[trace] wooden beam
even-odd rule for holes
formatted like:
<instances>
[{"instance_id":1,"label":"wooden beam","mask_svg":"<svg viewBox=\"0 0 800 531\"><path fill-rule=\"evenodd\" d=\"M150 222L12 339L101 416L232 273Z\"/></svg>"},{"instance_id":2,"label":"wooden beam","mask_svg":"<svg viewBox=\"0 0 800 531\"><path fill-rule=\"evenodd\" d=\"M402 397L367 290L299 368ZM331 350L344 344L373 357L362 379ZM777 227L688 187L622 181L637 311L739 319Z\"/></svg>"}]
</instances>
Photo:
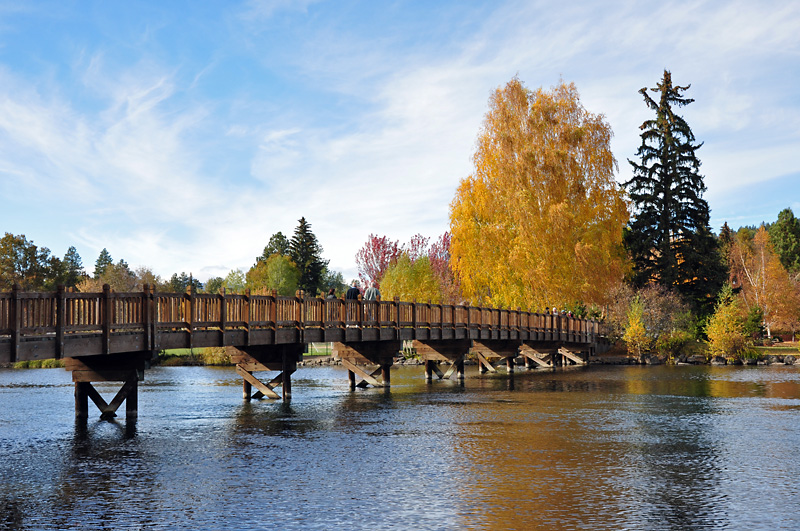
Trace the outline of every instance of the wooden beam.
<instances>
[{"instance_id":1,"label":"wooden beam","mask_svg":"<svg viewBox=\"0 0 800 531\"><path fill-rule=\"evenodd\" d=\"M482 367L490 372L495 373L497 372L495 368L484 356L480 351L476 353L479 363L480 367Z\"/></svg>"},{"instance_id":2,"label":"wooden beam","mask_svg":"<svg viewBox=\"0 0 800 531\"><path fill-rule=\"evenodd\" d=\"M463 354L461 358L457 359L452 362L447 370L443 375L443 379L450 379L451 376L457 369L462 368L459 372L460 378L463 378Z\"/></svg>"},{"instance_id":3,"label":"wooden beam","mask_svg":"<svg viewBox=\"0 0 800 531\"><path fill-rule=\"evenodd\" d=\"M527 345L523 344L520 348L520 354L526 359L534 362L543 367L551 368L553 367L551 354L543 354ZM546 361L549 356L550 361Z\"/></svg>"},{"instance_id":4,"label":"wooden beam","mask_svg":"<svg viewBox=\"0 0 800 531\"><path fill-rule=\"evenodd\" d=\"M269 387L261 382L250 373L237 365L236 368L237 372L240 376L254 387L264 396L274 399L278 399L282 398Z\"/></svg>"},{"instance_id":5,"label":"wooden beam","mask_svg":"<svg viewBox=\"0 0 800 531\"><path fill-rule=\"evenodd\" d=\"M580 357L567 349L562 347L558 349L559 354L572 361L579 365L584 365L585 361Z\"/></svg>"},{"instance_id":6,"label":"wooden beam","mask_svg":"<svg viewBox=\"0 0 800 531\"><path fill-rule=\"evenodd\" d=\"M351 372L357 375L362 378L362 382L359 383L358 386L362 386L362 383L365 382L374 386L375 387L384 387L383 383L377 381L373 376L376 373L369 374L365 371L345 358L341 360L343 366ZM376 372L380 371L382 369L379 367Z\"/></svg>"}]
</instances>

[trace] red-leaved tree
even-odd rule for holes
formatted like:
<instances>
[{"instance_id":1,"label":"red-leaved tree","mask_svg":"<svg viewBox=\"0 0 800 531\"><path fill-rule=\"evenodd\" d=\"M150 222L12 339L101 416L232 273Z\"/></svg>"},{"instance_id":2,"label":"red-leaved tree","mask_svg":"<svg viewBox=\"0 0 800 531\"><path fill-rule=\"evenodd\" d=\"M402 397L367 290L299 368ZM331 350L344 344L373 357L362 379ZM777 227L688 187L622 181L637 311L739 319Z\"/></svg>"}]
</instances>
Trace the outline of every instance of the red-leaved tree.
<instances>
[{"instance_id":1,"label":"red-leaved tree","mask_svg":"<svg viewBox=\"0 0 800 531\"><path fill-rule=\"evenodd\" d=\"M393 241L386 236L380 237L370 234L365 244L356 254L356 262L359 278L364 286L368 286L375 282L377 283L383 274L390 265L396 262L402 252L402 248L397 240Z\"/></svg>"}]
</instances>

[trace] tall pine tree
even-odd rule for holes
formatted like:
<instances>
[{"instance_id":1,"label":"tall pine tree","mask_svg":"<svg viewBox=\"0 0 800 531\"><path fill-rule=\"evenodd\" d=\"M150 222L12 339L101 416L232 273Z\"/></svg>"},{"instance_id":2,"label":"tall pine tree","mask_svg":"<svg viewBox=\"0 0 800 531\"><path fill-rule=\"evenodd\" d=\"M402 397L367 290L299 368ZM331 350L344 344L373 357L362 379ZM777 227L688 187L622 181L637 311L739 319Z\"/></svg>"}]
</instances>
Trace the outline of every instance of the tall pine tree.
<instances>
[{"instance_id":1,"label":"tall pine tree","mask_svg":"<svg viewBox=\"0 0 800 531\"><path fill-rule=\"evenodd\" d=\"M311 231L310 226L302 216L289 244L288 252L290 257L300 271L301 275L297 288L305 291L307 295L314 296L321 285L323 272L329 263L321 258L322 250L317 241L316 237Z\"/></svg>"},{"instance_id":2,"label":"tall pine tree","mask_svg":"<svg viewBox=\"0 0 800 531\"><path fill-rule=\"evenodd\" d=\"M645 121L640 128L642 142L636 154L639 162L629 161L634 170L632 178L625 185L632 199L635 217L626 233L626 242L634 263L633 283L639 287L654 282L680 293L702 313L709 311L723 280L724 270L716 241L709 227L709 206L702 196L706 189L699 169L701 164L695 152L701 147L687 123L675 110L695 101L682 95L690 86L673 86L670 72L665 70L662 81L649 91L658 94L658 100L652 99L646 87L640 90L648 107L656 112L656 118Z\"/></svg>"}]
</instances>

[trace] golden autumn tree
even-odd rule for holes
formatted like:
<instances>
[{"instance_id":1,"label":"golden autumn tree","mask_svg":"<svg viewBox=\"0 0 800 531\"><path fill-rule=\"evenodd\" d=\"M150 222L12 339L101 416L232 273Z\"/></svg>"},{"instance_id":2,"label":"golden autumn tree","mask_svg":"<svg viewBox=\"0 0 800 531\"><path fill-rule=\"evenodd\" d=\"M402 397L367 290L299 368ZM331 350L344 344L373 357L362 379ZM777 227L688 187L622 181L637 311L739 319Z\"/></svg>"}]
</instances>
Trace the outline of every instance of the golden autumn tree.
<instances>
[{"instance_id":1,"label":"golden autumn tree","mask_svg":"<svg viewBox=\"0 0 800 531\"><path fill-rule=\"evenodd\" d=\"M617 284L627 269L622 242L622 230L629 216L624 193L613 178L617 165L610 149L612 130L602 115L590 113L582 106L575 84L562 83L549 90L528 90L517 77L492 94L473 158L474 172L461 181L450 209L452 266L460 280L463 293L474 304L537 309L576 302L604 303L612 286Z\"/></svg>"},{"instance_id":2,"label":"golden autumn tree","mask_svg":"<svg viewBox=\"0 0 800 531\"><path fill-rule=\"evenodd\" d=\"M757 307L761 310L769 337L773 328L777 327L795 331L800 314L800 299L797 285L783 266L770 240L769 233L762 224L750 240L748 231L739 231L731 245L728 258L731 271L731 278L735 285L741 288L740 293L747 308Z\"/></svg>"}]
</instances>

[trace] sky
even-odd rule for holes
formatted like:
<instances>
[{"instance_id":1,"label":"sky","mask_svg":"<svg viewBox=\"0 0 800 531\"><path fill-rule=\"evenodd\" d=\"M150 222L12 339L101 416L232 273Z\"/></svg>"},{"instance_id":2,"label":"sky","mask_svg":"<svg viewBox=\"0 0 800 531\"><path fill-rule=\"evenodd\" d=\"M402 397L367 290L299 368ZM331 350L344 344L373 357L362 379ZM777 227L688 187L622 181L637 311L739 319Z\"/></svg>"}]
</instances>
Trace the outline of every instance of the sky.
<instances>
[{"instance_id":1,"label":"sky","mask_svg":"<svg viewBox=\"0 0 800 531\"><path fill-rule=\"evenodd\" d=\"M75 245L89 274L102 248L133 267L146 266L165 278L184 271L201 280L252 266L273 233L280 231L290 237L302 216L308 221L334 271L356 278L355 256L371 233L406 242L416 233L435 239L449 228L449 206L460 180L471 173L471 159L491 92L517 75L531 89L574 81L587 111L604 115L614 132L611 148L619 164L618 182L628 181L640 137L639 125L652 116L638 90L657 85L666 68L695 102L680 111L703 146L698 150L714 232L726 221L733 228L773 221L787 206L800 216L800 2L721 1L705 2L364 1L289 0L126 2L59 1L0 2L0 231L23 235L59 257Z\"/></svg>"}]
</instances>

